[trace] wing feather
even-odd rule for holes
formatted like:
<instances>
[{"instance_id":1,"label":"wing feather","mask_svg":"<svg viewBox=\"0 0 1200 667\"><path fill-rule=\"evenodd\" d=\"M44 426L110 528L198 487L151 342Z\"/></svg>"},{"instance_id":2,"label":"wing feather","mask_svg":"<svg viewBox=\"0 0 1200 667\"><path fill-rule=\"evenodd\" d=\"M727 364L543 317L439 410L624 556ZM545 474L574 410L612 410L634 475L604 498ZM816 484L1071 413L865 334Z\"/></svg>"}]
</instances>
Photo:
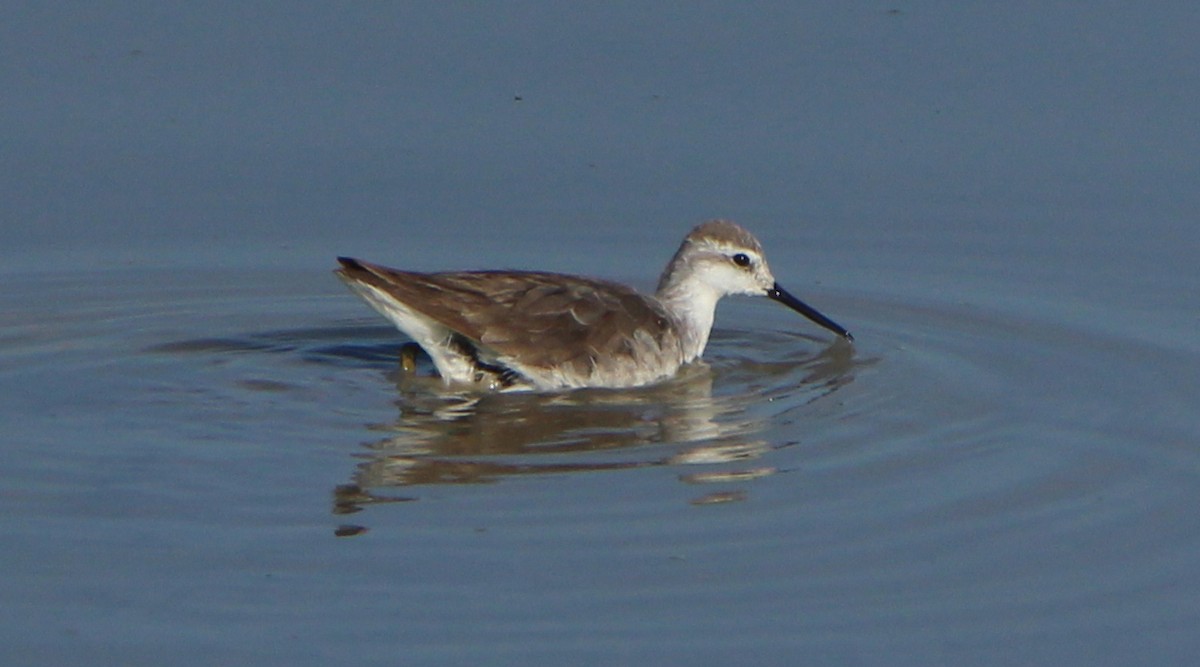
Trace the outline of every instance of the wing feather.
<instances>
[{"instance_id":1,"label":"wing feather","mask_svg":"<svg viewBox=\"0 0 1200 667\"><path fill-rule=\"evenodd\" d=\"M400 271L356 260L346 260L342 270L347 277L374 285L403 303L495 353L498 360L534 369L568 369L588 375L609 358L633 359L638 352L660 356L666 347L677 344L666 311L658 302L626 286L606 281L554 273L492 271L429 273Z\"/></svg>"}]
</instances>

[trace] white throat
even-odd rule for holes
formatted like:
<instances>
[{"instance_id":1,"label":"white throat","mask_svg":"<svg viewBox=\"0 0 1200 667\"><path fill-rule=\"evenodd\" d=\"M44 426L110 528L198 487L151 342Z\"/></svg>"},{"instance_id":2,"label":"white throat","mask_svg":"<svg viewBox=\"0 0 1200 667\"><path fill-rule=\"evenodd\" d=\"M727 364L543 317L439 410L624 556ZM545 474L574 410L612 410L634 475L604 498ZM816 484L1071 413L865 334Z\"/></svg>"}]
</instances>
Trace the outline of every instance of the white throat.
<instances>
[{"instance_id":1,"label":"white throat","mask_svg":"<svg viewBox=\"0 0 1200 667\"><path fill-rule=\"evenodd\" d=\"M658 299L675 319L683 344L685 361L689 362L701 356L706 346L713 325L716 305L723 294L704 282L694 278L679 280L666 280L656 293Z\"/></svg>"}]
</instances>

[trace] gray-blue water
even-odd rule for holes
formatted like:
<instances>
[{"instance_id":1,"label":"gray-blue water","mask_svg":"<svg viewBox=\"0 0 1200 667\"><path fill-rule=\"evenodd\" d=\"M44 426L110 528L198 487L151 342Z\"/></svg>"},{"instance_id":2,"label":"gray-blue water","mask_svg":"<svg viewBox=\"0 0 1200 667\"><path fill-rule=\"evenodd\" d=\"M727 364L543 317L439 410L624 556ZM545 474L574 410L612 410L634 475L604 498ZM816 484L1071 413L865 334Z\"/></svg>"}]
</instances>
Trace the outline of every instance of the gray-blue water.
<instances>
[{"instance_id":1,"label":"gray-blue water","mask_svg":"<svg viewBox=\"0 0 1200 667\"><path fill-rule=\"evenodd\" d=\"M566 6L536 2L495 5L15 4L0 29L0 530L0 658L6 664L858 664L1188 664L1200 649L1200 415L1200 247L1198 9L1189 3L792 3ZM706 363L657 388L558 395L450 396L396 368L401 336L332 278L333 257L342 253L409 269L532 268L595 274L648 288L690 226L712 216L735 218L760 236L779 282L855 332L854 349L766 299L722 302Z\"/></svg>"}]
</instances>

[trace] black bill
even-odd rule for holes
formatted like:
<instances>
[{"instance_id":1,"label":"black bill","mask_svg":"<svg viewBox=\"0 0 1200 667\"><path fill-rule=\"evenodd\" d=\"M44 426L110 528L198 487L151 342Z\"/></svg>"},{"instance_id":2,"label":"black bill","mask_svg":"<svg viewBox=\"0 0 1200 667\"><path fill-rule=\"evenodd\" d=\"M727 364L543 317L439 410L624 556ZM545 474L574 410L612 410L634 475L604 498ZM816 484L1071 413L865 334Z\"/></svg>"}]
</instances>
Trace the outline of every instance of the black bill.
<instances>
[{"instance_id":1,"label":"black bill","mask_svg":"<svg viewBox=\"0 0 1200 667\"><path fill-rule=\"evenodd\" d=\"M785 305L808 318L815 323L841 336L848 341L854 341L853 337L846 329L783 289L779 284L775 283L773 287L766 292L768 297Z\"/></svg>"}]
</instances>

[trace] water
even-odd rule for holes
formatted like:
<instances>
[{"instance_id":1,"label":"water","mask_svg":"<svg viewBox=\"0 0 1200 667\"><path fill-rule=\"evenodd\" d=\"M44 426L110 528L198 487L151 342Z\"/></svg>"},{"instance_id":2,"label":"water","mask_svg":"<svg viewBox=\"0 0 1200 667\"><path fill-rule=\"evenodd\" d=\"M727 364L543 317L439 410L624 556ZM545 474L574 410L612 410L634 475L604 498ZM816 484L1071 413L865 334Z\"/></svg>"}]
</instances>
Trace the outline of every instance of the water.
<instances>
[{"instance_id":1,"label":"water","mask_svg":"<svg viewBox=\"0 0 1200 667\"><path fill-rule=\"evenodd\" d=\"M1190 5L1144 9L1042 7L1034 21L1015 8L766 6L736 16L714 4L685 17L630 6L582 15L557 10L353 9L336 16L312 7L272 16L229 7L204 17L146 6L84 18L26 7L8 25L6 61L29 66L6 73L9 173L0 228L0 523L0 652L5 664L684 664L1187 664L1197 652L1200 464L1200 356L1193 115L1179 91L1195 82ZM400 336L334 279L332 257L341 253L414 269L517 267L577 271L649 286L691 223L712 215L731 215L759 234L780 283L855 333L852 348L768 299L723 301L705 363L656 388L547 395L452 396L396 367ZM30 35L54 24L55 49Z\"/></svg>"}]
</instances>

